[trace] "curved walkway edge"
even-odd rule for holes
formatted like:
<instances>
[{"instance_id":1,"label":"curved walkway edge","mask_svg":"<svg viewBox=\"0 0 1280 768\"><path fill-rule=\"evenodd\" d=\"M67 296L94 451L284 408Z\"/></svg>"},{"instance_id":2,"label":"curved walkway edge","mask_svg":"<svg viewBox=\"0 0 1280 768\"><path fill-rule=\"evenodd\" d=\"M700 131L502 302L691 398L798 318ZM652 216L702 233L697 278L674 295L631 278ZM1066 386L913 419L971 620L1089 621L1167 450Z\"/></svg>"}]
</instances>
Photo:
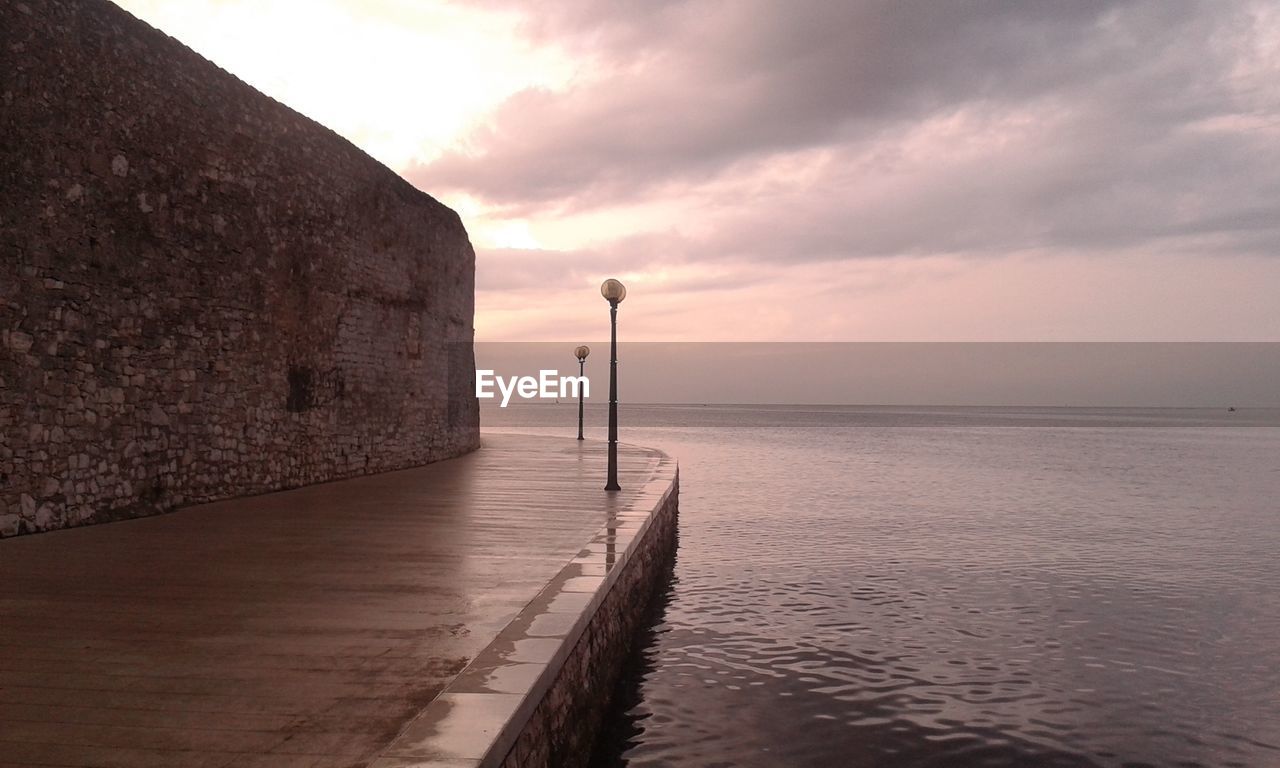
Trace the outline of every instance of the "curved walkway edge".
<instances>
[{"instance_id":1,"label":"curved walkway edge","mask_svg":"<svg viewBox=\"0 0 1280 768\"><path fill-rule=\"evenodd\" d=\"M359 768L378 766L576 765L583 762L647 603L675 548L676 462L660 452L631 445L619 446L620 493L605 492L605 444L557 437L483 433L480 451L421 467L190 507L169 514L0 540L0 758L0 768L59 765L74 768Z\"/></svg>"},{"instance_id":2,"label":"curved walkway edge","mask_svg":"<svg viewBox=\"0 0 1280 768\"><path fill-rule=\"evenodd\" d=\"M468 666L397 737L370 768L504 768L585 765L619 675L676 547L679 482L677 462L654 450L651 473L639 488L608 497L605 522L592 538Z\"/></svg>"}]
</instances>

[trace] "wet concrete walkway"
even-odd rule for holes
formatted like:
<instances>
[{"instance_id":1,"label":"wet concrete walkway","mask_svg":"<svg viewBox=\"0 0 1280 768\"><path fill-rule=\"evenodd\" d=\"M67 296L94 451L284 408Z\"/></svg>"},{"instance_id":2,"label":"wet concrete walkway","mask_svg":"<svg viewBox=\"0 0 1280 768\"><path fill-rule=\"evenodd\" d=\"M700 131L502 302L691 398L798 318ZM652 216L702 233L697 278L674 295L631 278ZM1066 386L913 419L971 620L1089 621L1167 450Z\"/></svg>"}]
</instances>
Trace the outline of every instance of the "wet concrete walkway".
<instances>
[{"instance_id":1,"label":"wet concrete walkway","mask_svg":"<svg viewBox=\"0 0 1280 768\"><path fill-rule=\"evenodd\" d=\"M282 768L363 765L379 752L564 566L612 513L625 508L658 468L661 453L625 446L620 451L621 494L610 504L603 489L604 450L601 443L486 433L480 452L426 467L195 507L164 516L0 540L0 766L267 766Z\"/></svg>"}]
</instances>

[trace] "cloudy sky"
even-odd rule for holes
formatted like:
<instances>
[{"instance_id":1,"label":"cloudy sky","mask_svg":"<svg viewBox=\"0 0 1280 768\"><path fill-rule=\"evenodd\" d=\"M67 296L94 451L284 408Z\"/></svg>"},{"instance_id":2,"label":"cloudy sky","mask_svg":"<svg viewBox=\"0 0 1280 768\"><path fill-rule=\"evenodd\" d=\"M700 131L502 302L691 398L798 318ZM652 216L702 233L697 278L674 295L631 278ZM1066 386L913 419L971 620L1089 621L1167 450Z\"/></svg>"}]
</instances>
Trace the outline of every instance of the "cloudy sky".
<instances>
[{"instance_id":1,"label":"cloudy sky","mask_svg":"<svg viewBox=\"0 0 1280 768\"><path fill-rule=\"evenodd\" d=\"M479 0L122 0L122 5L270 95L326 124L462 214L478 251L476 335L483 340L599 339L606 312L597 285L611 275L629 284L622 317L628 338L656 340L1280 340L1280 5L1246 0L775 1L751 0Z\"/></svg>"}]
</instances>

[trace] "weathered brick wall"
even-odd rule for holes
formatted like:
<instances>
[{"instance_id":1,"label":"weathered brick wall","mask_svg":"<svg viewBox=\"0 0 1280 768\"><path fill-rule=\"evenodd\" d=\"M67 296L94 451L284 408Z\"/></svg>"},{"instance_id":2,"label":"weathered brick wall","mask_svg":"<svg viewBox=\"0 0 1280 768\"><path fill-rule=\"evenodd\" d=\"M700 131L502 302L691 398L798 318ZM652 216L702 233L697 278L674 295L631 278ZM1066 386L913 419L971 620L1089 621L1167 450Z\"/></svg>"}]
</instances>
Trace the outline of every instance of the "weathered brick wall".
<instances>
[{"instance_id":1,"label":"weathered brick wall","mask_svg":"<svg viewBox=\"0 0 1280 768\"><path fill-rule=\"evenodd\" d=\"M259 93L183 46L103 0L0 1L0 536L162 511L178 505L417 465L462 453L479 445L472 353L474 254L458 216L333 133Z\"/></svg>"}]
</instances>

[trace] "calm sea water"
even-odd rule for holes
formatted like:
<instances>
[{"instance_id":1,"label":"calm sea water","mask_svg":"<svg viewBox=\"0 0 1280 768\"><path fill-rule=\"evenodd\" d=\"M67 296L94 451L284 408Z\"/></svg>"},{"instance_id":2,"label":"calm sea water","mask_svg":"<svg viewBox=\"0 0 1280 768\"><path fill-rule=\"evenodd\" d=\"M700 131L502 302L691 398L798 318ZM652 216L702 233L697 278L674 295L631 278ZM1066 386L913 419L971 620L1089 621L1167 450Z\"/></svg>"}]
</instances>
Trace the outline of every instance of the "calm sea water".
<instances>
[{"instance_id":1,"label":"calm sea water","mask_svg":"<svg viewBox=\"0 0 1280 768\"><path fill-rule=\"evenodd\" d=\"M680 547L673 575L596 764L604 766L1276 766L1280 764L1280 412L1224 411L631 406L622 410L623 440L661 447L680 459L682 483ZM576 407L541 405L483 410L485 429L576 435ZM603 437L604 411L596 405L588 411L589 437Z\"/></svg>"}]
</instances>

